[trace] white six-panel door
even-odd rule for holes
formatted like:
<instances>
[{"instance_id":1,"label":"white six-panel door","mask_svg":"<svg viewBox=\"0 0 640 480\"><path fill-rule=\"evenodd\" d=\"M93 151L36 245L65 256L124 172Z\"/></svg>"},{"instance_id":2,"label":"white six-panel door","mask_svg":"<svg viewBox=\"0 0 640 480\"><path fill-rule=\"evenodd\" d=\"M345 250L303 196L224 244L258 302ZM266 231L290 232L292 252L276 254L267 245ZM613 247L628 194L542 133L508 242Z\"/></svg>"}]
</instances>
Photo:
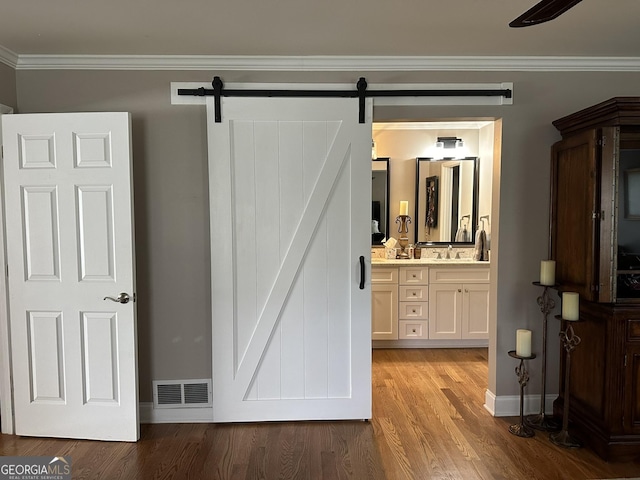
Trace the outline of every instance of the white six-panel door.
<instances>
[{"instance_id":1,"label":"white six-panel door","mask_svg":"<svg viewBox=\"0 0 640 480\"><path fill-rule=\"evenodd\" d=\"M213 122L213 102L208 101L209 163L211 219L214 417L215 422L323 419L365 419L371 417L370 240L370 185L371 103L367 103L367 122L358 124L358 99L262 99L222 98L222 124ZM366 282L361 290L360 255L366 259Z\"/></svg>"},{"instance_id":2,"label":"white six-panel door","mask_svg":"<svg viewBox=\"0 0 640 480\"><path fill-rule=\"evenodd\" d=\"M139 438L135 302L117 303L104 298L126 293L133 299L135 290L130 139L130 122L128 113L85 113L81 114L34 114L4 116L3 121L4 155L4 180L9 301L16 433L22 435L134 441Z\"/></svg>"}]
</instances>

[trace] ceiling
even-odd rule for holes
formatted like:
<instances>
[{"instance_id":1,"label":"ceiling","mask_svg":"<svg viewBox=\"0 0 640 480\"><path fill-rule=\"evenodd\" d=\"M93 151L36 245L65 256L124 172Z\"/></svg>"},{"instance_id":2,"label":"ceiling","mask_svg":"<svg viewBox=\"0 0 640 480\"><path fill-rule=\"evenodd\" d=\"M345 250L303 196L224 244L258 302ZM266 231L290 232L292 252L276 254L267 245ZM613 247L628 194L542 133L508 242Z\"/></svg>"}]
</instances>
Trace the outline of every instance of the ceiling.
<instances>
[{"instance_id":1,"label":"ceiling","mask_svg":"<svg viewBox=\"0 0 640 480\"><path fill-rule=\"evenodd\" d=\"M640 0L585 0L558 18L548 23L522 28L509 28L508 23L533 5L537 0L213 0L3 0L0 12L0 45L6 53L19 57L33 55L164 55L281 56L517 56L640 57Z\"/></svg>"}]
</instances>

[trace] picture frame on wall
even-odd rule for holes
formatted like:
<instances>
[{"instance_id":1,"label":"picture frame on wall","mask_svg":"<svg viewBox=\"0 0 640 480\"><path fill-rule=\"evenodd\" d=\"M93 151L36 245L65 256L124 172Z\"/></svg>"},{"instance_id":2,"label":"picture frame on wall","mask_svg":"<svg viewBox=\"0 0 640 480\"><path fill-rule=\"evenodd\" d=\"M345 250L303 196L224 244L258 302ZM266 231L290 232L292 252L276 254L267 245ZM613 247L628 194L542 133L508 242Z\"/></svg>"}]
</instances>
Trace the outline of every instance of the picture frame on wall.
<instances>
[{"instance_id":1,"label":"picture frame on wall","mask_svg":"<svg viewBox=\"0 0 640 480\"><path fill-rule=\"evenodd\" d=\"M426 178L426 198L425 221L425 226L427 229L436 228L438 221L438 176L431 176Z\"/></svg>"}]
</instances>

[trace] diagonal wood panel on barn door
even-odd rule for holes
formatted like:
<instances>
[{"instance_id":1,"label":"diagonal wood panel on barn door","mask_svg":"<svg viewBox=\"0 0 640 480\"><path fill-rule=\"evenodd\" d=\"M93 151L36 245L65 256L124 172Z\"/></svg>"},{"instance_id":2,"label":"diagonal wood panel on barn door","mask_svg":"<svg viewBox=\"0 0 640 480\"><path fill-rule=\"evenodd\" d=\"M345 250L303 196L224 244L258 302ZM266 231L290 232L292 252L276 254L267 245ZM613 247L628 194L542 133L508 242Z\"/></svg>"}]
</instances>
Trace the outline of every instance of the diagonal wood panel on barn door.
<instances>
[{"instance_id":1,"label":"diagonal wood panel on barn door","mask_svg":"<svg viewBox=\"0 0 640 480\"><path fill-rule=\"evenodd\" d=\"M210 124L210 153L214 368L214 417L215 421L290 420L324 418L368 418L370 414L370 295L369 288L359 289L359 255L366 255L369 248L370 184L369 180L370 124L357 124L357 102L352 100L286 99L225 99L223 124Z\"/></svg>"}]
</instances>

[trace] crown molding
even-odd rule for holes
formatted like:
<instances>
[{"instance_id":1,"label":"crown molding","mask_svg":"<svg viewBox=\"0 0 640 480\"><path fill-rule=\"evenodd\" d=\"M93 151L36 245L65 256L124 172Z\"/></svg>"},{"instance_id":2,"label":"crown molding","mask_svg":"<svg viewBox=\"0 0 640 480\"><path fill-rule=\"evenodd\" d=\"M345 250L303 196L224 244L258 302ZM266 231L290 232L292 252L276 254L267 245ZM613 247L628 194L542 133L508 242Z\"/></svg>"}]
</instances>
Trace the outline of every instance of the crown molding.
<instances>
[{"instance_id":1,"label":"crown molding","mask_svg":"<svg viewBox=\"0 0 640 480\"><path fill-rule=\"evenodd\" d=\"M19 57L16 53L0 45L0 63L3 63L16 70Z\"/></svg>"},{"instance_id":2,"label":"crown molding","mask_svg":"<svg viewBox=\"0 0 640 480\"><path fill-rule=\"evenodd\" d=\"M290 56L220 56L198 55L42 55L27 54L20 55L0 46L0 61L18 70L202 70L266 71L441 71L580 71L627 72L640 72L640 57L621 57L505 56Z\"/></svg>"}]
</instances>

